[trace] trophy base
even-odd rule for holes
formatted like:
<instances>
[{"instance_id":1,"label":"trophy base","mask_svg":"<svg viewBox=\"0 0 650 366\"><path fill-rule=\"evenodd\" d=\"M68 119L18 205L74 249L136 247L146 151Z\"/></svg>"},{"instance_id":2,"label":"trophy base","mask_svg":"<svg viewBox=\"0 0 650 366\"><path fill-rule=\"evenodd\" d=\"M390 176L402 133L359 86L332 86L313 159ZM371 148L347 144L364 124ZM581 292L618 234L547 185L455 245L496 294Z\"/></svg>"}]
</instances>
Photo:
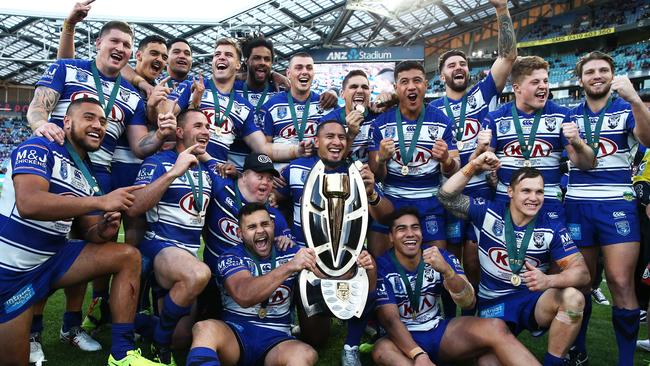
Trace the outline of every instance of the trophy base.
<instances>
[{"instance_id":1,"label":"trophy base","mask_svg":"<svg viewBox=\"0 0 650 366\"><path fill-rule=\"evenodd\" d=\"M360 318L363 312L368 296L369 282L365 269L358 267L355 276L351 279L344 280L328 279L323 279L316 276L313 272L306 270L301 271L299 278L300 295L305 312L307 316L312 316L323 312L325 309L323 302L333 315L340 319L345 320L352 318L354 316ZM322 295L322 301L313 301L313 295L310 303L310 297L308 291L308 284L312 287L320 287L320 295Z\"/></svg>"}]
</instances>

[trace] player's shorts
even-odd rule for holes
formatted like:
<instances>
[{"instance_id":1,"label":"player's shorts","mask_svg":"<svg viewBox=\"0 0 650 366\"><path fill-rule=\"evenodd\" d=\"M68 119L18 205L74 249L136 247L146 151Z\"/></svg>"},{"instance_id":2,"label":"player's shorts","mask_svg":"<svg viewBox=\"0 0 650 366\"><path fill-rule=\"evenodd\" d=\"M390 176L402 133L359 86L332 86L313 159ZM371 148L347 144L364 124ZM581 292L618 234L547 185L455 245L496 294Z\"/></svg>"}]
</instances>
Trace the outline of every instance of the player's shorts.
<instances>
[{"instance_id":1,"label":"player's shorts","mask_svg":"<svg viewBox=\"0 0 650 366\"><path fill-rule=\"evenodd\" d=\"M111 185L113 189L121 188L133 185L140 169L140 164L135 164L125 163L114 161L111 168L112 172L111 177Z\"/></svg>"},{"instance_id":2,"label":"player's shorts","mask_svg":"<svg viewBox=\"0 0 650 366\"><path fill-rule=\"evenodd\" d=\"M537 332L544 329L537 324L534 316L536 304L544 292L519 291L499 298L491 300L484 300L480 298L478 304L478 313L481 318L498 318L504 320L514 334L517 335L524 330L528 330L531 332Z\"/></svg>"},{"instance_id":3,"label":"player's shorts","mask_svg":"<svg viewBox=\"0 0 650 366\"><path fill-rule=\"evenodd\" d=\"M435 328L428 331L409 331L413 339L428 355L433 362L439 363L439 352L441 343L449 321L441 318L439 322Z\"/></svg>"},{"instance_id":4,"label":"player's shorts","mask_svg":"<svg viewBox=\"0 0 650 366\"><path fill-rule=\"evenodd\" d=\"M269 351L278 344L285 341L297 339L289 334L279 331L242 322L238 322L226 321L226 323L236 335L240 348L240 359L238 365L243 366L263 365L266 356Z\"/></svg>"},{"instance_id":5,"label":"player's shorts","mask_svg":"<svg viewBox=\"0 0 650 366\"><path fill-rule=\"evenodd\" d=\"M601 246L622 243L640 241L640 226L636 202L618 201L614 202L610 201L597 203L572 201L566 203L567 221L567 228L573 240L578 247L587 247L597 245Z\"/></svg>"},{"instance_id":6,"label":"player's shorts","mask_svg":"<svg viewBox=\"0 0 650 366\"><path fill-rule=\"evenodd\" d=\"M61 247L59 251L42 264L31 271L23 272L7 271L0 268L0 323L8 322L28 309L35 303L49 295L52 289L52 285L62 277L67 272L78 257L85 246L86 242L81 240L67 240L65 245Z\"/></svg>"},{"instance_id":7,"label":"player's shorts","mask_svg":"<svg viewBox=\"0 0 650 366\"><path fill-rule=\"evenodd\" d=\"M446 214L443 207L435 196L427 199L410 199L398 198L390 196L386 196L392 203L396 210L403 207L414 207L418 209L419 213L419 218L422 226L423 242L429 242L435 240L446 240ZM387 234L389 230L388 226L382 225L377 222L373 222L371 229L373 231Z\"/></svg>"}]
</instances>

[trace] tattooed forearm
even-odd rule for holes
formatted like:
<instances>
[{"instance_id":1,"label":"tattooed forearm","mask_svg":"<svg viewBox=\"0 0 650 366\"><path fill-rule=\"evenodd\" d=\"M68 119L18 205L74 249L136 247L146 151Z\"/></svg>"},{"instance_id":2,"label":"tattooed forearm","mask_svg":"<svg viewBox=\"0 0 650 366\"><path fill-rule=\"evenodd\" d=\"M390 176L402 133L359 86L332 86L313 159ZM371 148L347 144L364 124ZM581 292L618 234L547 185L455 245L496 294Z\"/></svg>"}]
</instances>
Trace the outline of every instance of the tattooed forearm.
<instances>
[{"instance_id":1,"label":"tattooed forearm","mask_svg":"<svg viewBox=\"0 0 650 366\"><path fill-rule=\"evenodd\" d=\"M470 199L468 196L458 193L450 193L440 189L437 196L441 204L449 211L455 216L462 219L467 219L469 210Z\"/></svg>"},{"instance_id":2,"label":"tattooed forearm","mask_svg":"<svg viewBox=\"0 0 650 366\"><path fill-rule=\"evenodd\" d=\"M515 34L513 25L512 20L508 12L498 15L499 30L498 41L498 53L499 57L513 59L517 58L516 41Z\"/></svg>"},{"instance_id":3,"label":"tattooed forearm","mask_svg":"<svg viewBox=\"0 0 650 366\"><path fill-rule=\"evenodd\" d=\"M163 140L159 139L156 134L157 131L150 131L144 136L140 139L137 145L137 149L138 150L134 151L135 155L142 159L154 153L159 149L162 144Z\"/></svg>"},{"instance_id":4,"label":"tattooed forearm","mask_svg":"<svg viewBox=\"0 0 650 366\"><path fill-rule=\"evenodd\" d=\"M40 86L35 89L34 97L31 102L26 116L33 131L48 120L49 115L55 107L58 102L60 95L58 92L50 88Z\"/></svg>"}]
</instances>

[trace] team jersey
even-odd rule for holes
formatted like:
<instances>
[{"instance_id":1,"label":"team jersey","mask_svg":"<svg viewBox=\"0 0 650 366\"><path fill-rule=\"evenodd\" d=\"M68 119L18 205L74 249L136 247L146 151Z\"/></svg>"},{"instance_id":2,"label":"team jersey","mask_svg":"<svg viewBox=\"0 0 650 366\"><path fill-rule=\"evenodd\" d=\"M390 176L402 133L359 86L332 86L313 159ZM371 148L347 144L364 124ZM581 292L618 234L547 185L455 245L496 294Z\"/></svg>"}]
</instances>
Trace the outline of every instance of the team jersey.
<instances>
[{"instance_id":1,"label":"team jersey","mask_svg":"<svg viewBox=\"0 0 650 366\"><path fill-rule=\"evenodd\" d=\"M477 138L482 126L482 122L490 110L490 102L499 95L491 73L467 91L466 96L465 127L462 136L462 148L458 148L460 156L461 166L465 166L469 161L470 156L475 150L477 146ZM487 172L483 172L473 176L468 183L464 192L470 192L481 189L488 189L489 187L486 181ZM458 100L448 98L450 108L453 114L455 120L452 132L455 138L456 131L455 127L459 122L461 111L462 99ZM448 116L443 97L428 103L429 107L437 108L443 113Z\"/></svg>"},{"instance_id":2,"label":"team jersey","mask_svg":"<svg viewBox=\"0 0 650 366\"><path fill-rule=\"evenodd\" d=\"M587 171L582 171L572 165L569 175L569 182L566 197L566 201L578 201L585 202L634 200L632 181L631 163L634 156L632 151L638 144L633 132L635 121L630 104L621 98L614 98L606 113L603 120L597 156L598 166ZM584 102L573 108L568 114L566 120L577 123L583 139L585 139L584 112L586 107L592 129L594 132L599 114L592 112Z\"/></svg>"},{"instance_id":3,"label":"team jersey","mask_svg":"<svg viewBox=\"0 0 650 366\"><path fill-rule=\"evenodd\" d=\"M225 283L229 277L241 271L248 271L253 276L257 277L271 272L271 257L259 260L262 273L258 273L255 263L250 257L242 245L238 245L227 250L220 258L218 266L218 274L217 279L222 289L221 293L223 308L222 320L238 323L248 323L258 326L282 332L289 333L291 324L291 303L294 285L297 275L293 274L282 283L268 299L267 314L263 319L257 315L261 305L257 304L251 307L245 308L238 304L225 289ZM276 250L276 268L290 261L299 250L295 246L284 251Z\"/></svg>"},{"instance_id":4,"label":"team jersey","mask_svg":"<svg viewBox=\"0 0 650 366\"><path fill-rule=\"evenodd\" d=\"M348 157L360 161L363 163L368 163L368 150L373 141L372 128L374 120L377 118L378 114L368 111L359 129L359 132L352 143ZM347 129L345 117L345 107L339 107L319 119L319 123L331 120L335 120L343 124Z\"/></svg>"},{"instance_id":5,"label":"team jersey","mask_svg":"<svg viewBox=\"0 0 650 366\"><path fill-rule=\"evenodd\" d=\"M112 163L117 162L125 164L137 164L139 167L143 161L143 159L138 158L133 152L130 147L127 134L123 133L118 139L116 143L115 151L112 159ZM138 92L145 106L145 111L146 113L147 96L145 92L139 90ZM144 122L147 124L148 120Z\"/></svg>"},{"instance_id":6,"label":"team jersey","mask_svg":"<svg viewBox=\"0 0 650 366\"><path fill-rule=\"evenodd\" d=\"M443 276L427 263L425 262L422 286L420 294L420 304L415 306L411 303L405 286L409 286L414 290L418 271L410 271L404 267L404 271L410 283L405 284L391 258L391 253L395 250L392 249L377 259L377 267L376 306L379 307L383 305L392 304L396 305L402 321L409 331L427 331L435 328L443 317L440 306L440 297L443 290ZM458 259L452 254L441 248L440 252L456 274L464 274L463 270ZM417 317L413 319L414 309L417 309Z\"/></svg>"},{"instance_id":7,"label":"team jersey","mask_svg":"<svg viewBox=\"0 0 650 366\"><path fill-rule=\"evenodd\" d=\"M73 218L50 221L44 221L22 218L16 205L13 177L20 174L32 174L43 178L49 183L48 192L63 196L85 197L93 195L93 191L83 174L74 163L65 147L61 146L42 137L32 137L19 145L11 154L11 163L8 168L0 197L0 278L11 278L10 273L24 273L35 269L57 253L66 243L66 237L70 231L73 223Z\"/></svg>"},{"instance_id":8,"label":"team jersey","mask_svg":"<svg viewBox=\"0 0 650 366\"><path fill-rule=\"evenodd\" d=\"M210 79L204 79L205 90L202 96L199 108L207 117L210 125L210 140L208 145L207 152L220 163L225 163L228 159L228 153L232 144L236 138L243 138L259 130L254 122L254 108L251 104L236 93L230 112L219 131L217 123L218 116L216 115ZM181 92L178 97L178 104L181 110L188 109L191 98L191 82L187 81L176 88ZM217 90L215 90L218 95L220 111L220 115L223 116L229 103L230 93L224 94Z\"/></svg>"},{"instance_id":9,"label":"team jersey","mask_svg":"<svg viewBox=\"0 0 650 366\"><path fill-rule=\"evenodd\" d=\"M482 198L475 198L470 200L470 205L468 214L478 233L479 258L481 274L478 296L484 300L490 300L518 292L529 292L525 284L516 287L510 283L512 272L509 266L507 249L505 241L505 226L504 215L508 205L501 201L488 201ZM551 260L556 261L579 252L564 224L560 219L551 218L551 213L539 213L526 254L526 261L544 273L548 271ZM520 246L525 232L526 226L520 227L513 224L518 247ZM522 266L521 273L526 272L526 268Z\"/></svg>"},{"instance_id":10,"label":"team jersey","mask_svg":"<svg viewBox=\"0 0 650 366\"><path fill-rule=\"evenodd\" d=\"M561 203L562 193L560 186L561 177L560 166L560 160L563 149L568 143L561 131L562 124L568 109L557 105L551 101L547 101L542 112L530 160L532 166L540 171L544 180L544 193L545 199ZM514 102L505 104L495 111L489 113L484 122L483 128L489 128L492 132L491 146L494 150L501 163L501 167L497 172L498 179L497 190L497 198L508 200L507 189L512 175L515 171L524 166L524 158L515 128L511 109ZM529 134L534 121L535 113L527 114L517 109L525 141L528 142Z\"/></svg>"},{"instance_id":11,"label":"team jersey","mask_svg":"<svg viewBox=\"0 0 650 366\"><path fill-rule=\"evenodd\" d=\"M225 251L231 247L236 246L242 243L238 233L239 231L238 218L239 210L249 202L240 194L236 194L234 187L236 181L230 178L223 178L216 176L213 181L212 192L212 201L208 209L207 216L207 229L204 233L205 246L205 254L209 254L218 257ZM271 207L267 207L275 226L275 237L286 235L290 235L290 230L284 217L277 208ZM237 196L239 199L240 206L238 203Z\"/></svg>"},{"instance_id":12,"label":"team jersey","mask_svg":"<svg viewBox=\"0 0 650 366\"><path fill-rule=\"evenodd\" d=\"M205 223L205 216L210 199L212 183L214 179L217 162L213 159L207 163L201 163L203 184L202 197L202 206L200 212L196 206L191 184L188 180L187 173L175 178L157 204L145 213L148 225L144 240L170 243L187 250L196 256L200 245L201 232ZM178 154L174 149L160 152L145 159L136 178L135 185L152 183L171 169L176 161ZM198 166L189 170L194 187L198 191L199 183Z\"/></svg>"},{"instance_id":13,"label":"team jersey","mask_svg":"<svg viewBox=\"0 0 650 366\"><path fill-rule=\"evenodd\" d=\"M263 94L263 89L258 90L254 89L247 90L247 93L244 93L245 80L235 80L234 88L237 94L248 101L253 107L255 111L254 116L254 121L257 127L261 130L263 130L263 116L261 113L261 106L272 97L277 94L275 85L270 81L266 95L260 105L260 110L256 108ZM228 160L232 162L240 172L242 171L245 157L252 152L250 148L242 138L236 138L229 151Z\"/></svg>"},{"instance_id":14,"label":"team jersey","mask_svg":"<svg viewBox=\"0 0 650 366\"><path fill-rule=\"evenodd\" d=\"M401 170L403 165L399 143L396 120L396 111L397 107L393 107L376 118L373 127L373 143L370 147L369 151L378 151L382 138L392 138L395 143L396 151L394 155L387 163L387 174L384 180L383 189L385 194L390 197L414 199L430 198L436 195L441 181L441 164L432 157L432 149L437 139L442 139L447 143L449 152L457 149L453 136L451 123L450 119L436 108L425 108L425 113L421 129L411 161L408 165L408 175L402 175ZM413 136L417 120L409 120L403 117L402 131L404 131L405 146L407 150L413 142Z\"/></svg>"},{"instance_id":15,"label":"team jersey","mask_svg":"<svg viewBox=\"0 0 650 366\"><path fill-rule=\"evenodd\" d=\"M167 83L167 87L171 88L171 92L168 96L168 99L176 101L184 89L178 89L178 87L182 85L184 88L189 86L190 88L196 77L194 75L188 74L185 79L178 79L170 78ZM164 70L156 79L156 84L160 84L159 83L170 75Z\"/></svg>"},{"instance_id":16,"label":"team jersey","mask_svg":"<svg viewBox=\"0 0 650 366\"><path fill-rule=\"evenodd\" d=\"M91 60L63 59L51 64L35 85L51 88L60 94L59 99L50 116L50 122L57 124L59 127L63 127L63 119L69 104L74 100L85 97L98 99L97 92L91 69ZM119 90L111 111L107 117L109 123L99 151L89 153L90 159L96 170L110 172L110 168L118 138L127 132L128 126L135 125L146 126L145 106L136 89L122 77ZM114 85L116 78L109 78L99 72L105 101L107 103Z\"/></svg>"}]
</instances>

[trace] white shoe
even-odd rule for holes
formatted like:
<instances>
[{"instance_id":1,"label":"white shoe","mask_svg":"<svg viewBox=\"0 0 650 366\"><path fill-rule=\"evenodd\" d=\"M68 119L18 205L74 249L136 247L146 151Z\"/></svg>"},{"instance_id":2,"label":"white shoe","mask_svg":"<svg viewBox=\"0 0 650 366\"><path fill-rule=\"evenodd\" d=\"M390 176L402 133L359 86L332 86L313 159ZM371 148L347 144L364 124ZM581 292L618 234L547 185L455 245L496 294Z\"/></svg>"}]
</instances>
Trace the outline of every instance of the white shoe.
<instances>
[{"instance_id":1,"label":"white shoe","mask_svg":"<svg viewBox=\"0 0 650 366\"><path fill-rule=\"evenodd\" d=\"M350 346L345 343L341 357L341 362L342 366L362 366L359 354L359 346Z\"/></svg>"},{"instance_id":2,"label":"white shoe","mask_svg":"<svg viewBox=\"0 0 650 366\"><path fill-rule=\"evenodd\" d=\"M636 348L639 349L649 352L650 352L650 340L648 339L644 339L646 340L637 340L636 343Z\"/></svg>"},{"instance_id":3,"label":"white shoe","mask_svg":"<svg viewBox=\"0 0 650 366\"><path fill-rule=\"evenodd\" d=\"M606 296L605 296L600 288L596 288L591 292L594 302L601 305L605 305L609 306L610 304Z\"/></svg>"},{"instance_id":4,"label":"white shoe","mask_svg":"<svg viewBox=\"0 0 650 366\"><path fill-rule=\"evenodd\" d=\"M45 358L41 343L41 337L40 333L31 333L30 336L30 350L29 363L37 366L41 366L42 362L46 361Z\"/></svg>"},{"instance_id":5,"label":"white shoe","mask_svg":"<svg viewBox=\"0 0 650 366\"><path fill-rule=\"evenodd\" d=\"M68 332L64 332L61 328L60 335L60 340L63 342L70 343L78 348L83 351L90 352L102 350L102 346L94 339L84 330L80 327L72 327Z\"/></svg>"},{"instance_id":6,"label":"white shoe","mask_svg":"<svg viewBox=\"0 0 650 366\"><path fill-rule=\"evenodd\" d=\"M294 336L299 336L301 332L300 325L296 324L291 326L291 334Z\"/></svg>"}]
</instances>

